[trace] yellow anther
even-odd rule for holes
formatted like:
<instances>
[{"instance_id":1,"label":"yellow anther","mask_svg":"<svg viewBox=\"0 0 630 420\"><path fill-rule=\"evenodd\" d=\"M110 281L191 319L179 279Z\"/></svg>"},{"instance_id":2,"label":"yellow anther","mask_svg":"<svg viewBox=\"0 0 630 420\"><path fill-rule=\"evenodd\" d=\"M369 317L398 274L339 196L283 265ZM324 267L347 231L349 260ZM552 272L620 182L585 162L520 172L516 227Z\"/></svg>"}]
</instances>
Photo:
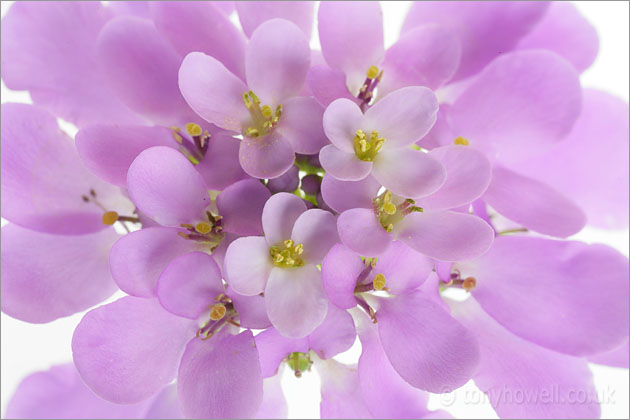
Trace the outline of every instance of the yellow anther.
<instances>
[{"instance_id":1,"label":"yellow anther","mask_svg":"<svg viewBox=\"0 0 630 420\"><path fill-rule=\"evenodd\" d=\"M386 226L386 231L389 232L387 233L392 232L393 228L393 224L391 223Z\"/></svg>"},{"instance_id":2,"label":"yellow anther","mask_svg":"<svg viewBox=\"0 0 630 420\"><path fill-rule=\"evenodd\" d=\"M175 132L173 132L173 137L177 143L181 144L183 143L183 139L181 135L179 133Z\"/></svg>"},{"instance_id":3,"label":"yellow anther","mask_svg":"<svg viewBox=\"0 0 630 420\"><path fill-rule=\"evenodd\" d=\"M476 287L476 279L473 277L468 277L463 281L462 286L465 290L469 292Z\"/></svg>"},{"instance_id":4,"label":"yellow anther","mask_svg":"<svg viewBox=\"0 0 630 420\"><path fill-rule=\"evenodd\" d=\"M366 136L362 129L358 129L355 134L358 139L366 139Z\"/></svg>"},{"instance_id":5,"label":"yellow anther","mask_svg":"<svg viewBox=\"0 0 630 420\"><path fill-rule=\"evenodd\" d=\"M465 138L461 136L460 136L456 138L455 137L454 144L459 145L469 146L469 141Z\"/></svg>"},{"instance_id":6,"label":"yellow anther","mask_svg":"<svg viewBox=\"0 0 630 420\"><path fill-rule=\"evenodd\" d=\"M303 254L303 244L299 244L294 247L294 251L299 255Z\"/></svg>"},{"instance_id":7,"label":"yellow anther","mask_svg":"<svg viewBox=\"0 0 630 420\"><path fill-rule=\"evenodd\" d=\"M252 107L252 104L249 98L249 96L248 92L244 93L243 94L243 101L245 105L248 109Z\"/></svg>"},{"instance_id":8,"label":"yellow anther","mask_svg":"<svg viewBox=\"0 0 630 420\"><path fill-rule=\"evenodd\" d=\"M386 280L384 275L380 273L375 276L373 283L374 290L381 290L385 288L386 284Z\"/></svg>"},{"instance_id":9,"label":"yellow anther","mask_svg":"<svg viewBox=\"0 0 630 420\"><path fill-rule=\"evenodd\" d=\"M284 244L286 248L292 248L294 245L294 241L290 239L284 241Z\"/></svg>"},{"instance_id":10,"label":"yellow anther","mask_svg":"<svg viewBox=\"0 0 630 420\"><path fill-rule=\"evenodd\" d=\"M396 213L397 209L396 205L391 202L388 202L384 204L383 208L386 214L387 213L388 215L392 215Z\"/></svg>"},{"instance_id":11,"label":"yellow anther","mask_svg":"<svg viewBox=\"0 0 630 420\"><path fill-rule=\"evenodd\" d=\"M250 127L245 130L245 135L251 137L258 137L260 134L259 130L255 129L257 128Z\"/></svg>"},{"instance_id":12,"label":"yellow anther","mask_svg":"<svg viewBox=\"0 0 630 420\"><path fill-rule=\"evenodd\" d=\"M380 151L383 145L384 145L385 140L384 138L380 138L375 142L375 146L374 149L376 152Z\"/></svg>"},{"instance_id":13,"label":"yellow anther","mask_svg":"<svg viewBox=\"0 0 630 420\"><path fill-rule=\"evenodd\" d=\"M289 257L288 256L285 260L286 264L289 265L293 265L295 264L295 260L293 258Z\"/></svg>"},{"instance_id":14,"label":"yellow anther","mask_svg":"<svg viewBox=\"0 0 630 420\"><path fill-rule=\"evenodd\" d=\"M370 146L365 139L361 139L359 142L359 147L361 152L366 152L370 147Z\"/></svg>"},{"instance_id":15,"label":"yellow anther","mask_svg":"<svg viewBox=\"0 0 630 420\"><path fill-rule=\"evenodd\" d=\"M369 67L367 71L367 78L374 79L378 76L379 72L379 70L377 66L372 65L372 66Z\"/></svg>"},{"instance_id":16,"label":"yellow anther","mask_svg":"<svg viewBox=\"0 0 630 420\"><path fill-rule=\"evenodd\" d=\"M270 253L274 265L284 268L295 267L302 267L305 263L300 256L303 252L303 244L295 244L293 240L288 239L283 242L284 248L275 246L270 247Z\"/></svg>"},{"instance_id":17,"label":"yellow anther","mask_svg":"<svg viewBox=\"0 0 630 420\"><path fill-rule=\"evenodd\" d=\"M113 211L108 211L103 215L102 219L102 223L105 225L112 225L117 221L119 216L117 212Z\"/></svg>"},{"instance_id":18,"label":"yellow anther","mask_svg":"<svg viewBox=\"0 0 630 420\"><path fill-rule=\"evenodd\" d=\"M363 130L359 129L355 131L355 136L353 140L355 153L358 158L363 161L373 161L375 157L384 144L385 140L384 138L380 137L377 131L371 131L369 138L368 138Z\"/></svg>"},{"instance_id":19,"label":"yellow anther","mask_svg":"<svg viewBox=\"0 0 630 420\"><path fill-rule=\"evenodd\" d=\"M248 93L250 97L254 104L259 105L260 103L260 99L255 95L253 91L250 90Z\"/></svg>"},{"instance_id":20,"label":"yellow anther","mask_svg":"<svg viewBox=\"0 0 630 420\"><path fill-rule=\"evenodd\" d=\"M383 198L384 203L387 203L391 202L392 198L392 194L391 191L387 190L384 195Z\"/></svg>"},{"instance_id":21,"label":"yellow anther","mask_svg":"<svg viewBox=\"0 0 630 420\"><path fill-rule=\"evenodd\" d=\"M283 110L283 108L281 104L277 106L275 112L275 117L279 119L282 114Z\"/></svg>"},{"instance_id":22,"label":"yellow anther","mask_svg":"<svg viewBox=\"0 0 630 420\"><path fill-rule=\"evenodd\" d=\"M209 223L205 222L200 222L195 225L195 229L198 233L202 234L206 234L210 232L212 230L212 226Z\"/></svg>"},{"instance_id":23,"label":"yellow anther","mask_svg":"<svg viewBox=\"0 0 630 420\"><path fill-rule=\"evenodd\" d=\"M282 263L284 260L284 256L281 254L276 254L274 258L276 263Z\"/></svg>"},{"instance_id":24,"label":"yellow anther","mask_svg":"<svg viewBox=\"0 0 630 420\"><path fill-rule=\"evenodd\" d=\"M221 319L225 316L226 312L226 307L222 304L218 303L218 304L213 305L211 310L210 313L210 319L216 321Z\"/></svg>"},{"instance_id":25,"label":"yellow anther","mask_svg":"<svg viewBox=\"0 0 630 420\"><path fill-rule=\"evenodd\" d=\"M273 112L272 108L268 105L264 105L261 109L262 114L267 118L269 118L273 116Z\"/></svg>"},{"instance_id":26,"label":"yellow anther","mask_svg":"<svg viewBox=\"0 0 630 420\"><path fill-rule=\"evenodd\" d=\"M185 127L188 134L194 137L195 136L199 136L201 135L203 131L202 129L198 124L190 122L191 123L187 123Z\"/></svg>"}]
</instances>

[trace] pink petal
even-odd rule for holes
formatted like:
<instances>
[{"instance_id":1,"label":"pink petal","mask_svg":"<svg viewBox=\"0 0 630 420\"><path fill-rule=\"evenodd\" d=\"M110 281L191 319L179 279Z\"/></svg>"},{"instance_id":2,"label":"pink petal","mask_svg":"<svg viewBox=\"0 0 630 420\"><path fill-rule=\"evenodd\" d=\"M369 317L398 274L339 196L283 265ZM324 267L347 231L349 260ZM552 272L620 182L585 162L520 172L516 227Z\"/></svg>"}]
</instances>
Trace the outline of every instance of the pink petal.
<instances>
[{"instance_id":1,"label":"pink petal","mask_svg":"<svg viewBox=\"0 0 630 420\"><path fill-rule=\"evenodd\" d=\"M404 149L381 150L375 158L372 172L375 179L394 194L407 198L414 198L427 196L437 191L445 183L447 175L445 168L438 160L426 153L419 151L403 148Z\"/></svg>"},{"instance_id":2,"label":"pink petal","mask_svg":"<svg viewBox=\"0 0 630 420\"><path fill-rule=\"evenodd\" d=\"M399 225L395 226L395 231L397 238L417 251L437 260L448 261L456 261L465 260L477 257L485 253L490 247L494 238L494 231L491 226L481 219L473 215L451 211L427 211L418 213L413 213L405 217Z\"/></svg>"},{"instance_id":3,"label":"pink petal","mask_svg":"<svg viewBox=\"0 0 630 420\"><path fill-rule=\"evenodd\" d=\"M111 273L118 286L125 292L133 296L142 297L152 297L156 295L156 284L161 273L171 261L181 255L198 250L201 250L203 246L195 241L188 240L180 236L177 232L184 232L180 229L161 227L150 227L135 231L120 238L111 248L109 259Z\"/></svg>"},{"instance_id":4,"label":"pink petal","mask_svg":"<svg viewBox=\"0 0 630 420\"><path fill-rule=\"evenodd\" d=\"M235 309L237 311L240 325L245 328L259 329L263 329L271 327L271 324L266 313L266 308L264 296L260 295L246 296L237 293L228 287L226 290L226 294L231 298Z\"/></svg>"},{"instance_id":5,"label":"pink petal","mask_svg":"<svg viewBox=\"0 0 630 420\"><path fill-rule=\"evenodd\" d=\"M354 152L347 152L331 144L323 147L319 154L319 159L324 170L332 176L340 180L347 181L359 181L365 179L370 173L373 166L372 162L359 160Z\"/></svg>"},{"instance_id":6,"label":"pink petal","mask_svg":"<svg viewBox=\"0 0 630 420\"><path fill-rule=\"evenodd\" d=\"M182 57L193 51L205 53L215 58L225 65L231 72L243 79L244 75L245 37L229 20L227 15L218 12L222 6L230 2L151 2L150 7L151 17L157 29L164 38L168 40Z\"/></svg>"},{"instance_id":7,"label":"pink petal","mask_svg":"<svg viewBox=\"0 0 630 420\"><path fill-rule=\"evenodd\" d=\"M464 327L437 304L417 293L400 295L393 299L384 300L376 314L380 339L384 350L393 367L403 379L416 388L436 393L449 392L463 385L476 373L480 357L478 342Z\"/></svg>"},{"instance_id":8,"label":"pink petal","mask_svg":"<svg viewBox=\"0 0 630 420\"><path fill-rule=\"evenodd\" d=\"M280 334L275 328L271 327L260 333L255 337L256 346L259 353L263 379L271 377L277 374L279 366L288 355L294 352L308 353L309 349L308 339L306 337L297 339L288 338Z\"/></svg>"},{"instance_id":9,"label":"pink petal","mask_svg":"<svg viewBox=\"0 0 630 420\"><path fill-rule=\"evenodd\" d=\"M594 61L598 53L599 43L597 31L585 17L581 15L576 6L570 3L552 2L543 17L528 35L522 38L518 44L518 49L544 49L552 51L566 58L580 73L588 68Z\"/></svg>"},{"instance_id":10,"label":"pink petal","mask_svg":"<svg viewBox=\"0 0 630 420\"><path fill-rule=\"evenodd\" d=\"M239 162L239 155L240 141L237 139L226 134L212 134L205 156L196 167L197 170L204 179L208 189L219 190L223 190L235 182L248 178L247 174L242 169Z\"/></svg>"},{"instance_id":11,"label":"pink petal","mask_svg":"<svg viewBox=\"0 0 630 420\"><path fill-rule=\"evenodd\" d=\"M419 207L437 210L450 209L469 204L481 196L489 186L492 176L492 166L484 154L474 148L455 145L451 145L432 149L428 154L444 165L446 172L446 182L432 195L416 200Z\"/></svg>"},{"instance_id":12,"label":"pink petal","mask_svg":"<svg viewBox=\"0 0 630 420\"><path fill-rule=\"evenodd\" d=\"M355 208L355 209L348 210L339 215L337 222L339 236L341 240L347 247L365 257L373 257L383 253L389 248L393 239L393 235L387 232L381 225L377 219L372 209Z\"/></svg>"},{"instance_id":13,"label":"pink petal","mask_svg":"<svg viewBox=\"0 0 630 420\"><path fill-rule=\"evenodd\" d=\"M132 297L125 297L114 302L94 309L85 315L75 330L72 342L73 357L75 365L85 383L98 395L110 401L120 404L137 403L157 393L174 378L186 343L195 333L196 326L194 322L171 314L162 308L156 299L147 299Z\"/></svg>"},{"instance_id":14,"label":"pink petal","mask_svg":"<svg viewBox=\"0 0 630 420\"><path fill-rule=\"evenodd\" d=\"M304 253L302 257L307 263L320 264L332 246L339 241L335 216L331 213L327 211L319 209L310 209L300 215L295 222L291 235L291 239L297 244L303 244Z\"/></svg>"},{"instance_id":15,"label":"pink petal","mask_svg":"<svg viewBox=\"0 0 630 420\"><path fill-rule=\"evenodd\" d=\"M319 358L324 359L329 359L349 349L354 344L356 337L356 332L353 319L349 312L338 308L334 305L329 303L326 317L321 325L317 328L308 336L309 348L316 353Z\"/></svg>"},{"instance_id":16,"label":"pink petal","mask_svg":"<svg viewBox=\"0 0 630 420\"><path fill-rule=\"evenodd\" d=\"M393 149L403 147L414 143L426 135L437 121L438 103L435 94L429 89L425 87L411 86L402 88L390 93L366 111L363 130L367 133L376 130L380 137L386 138L382 150Z\"/></svg>"},{"instance_id":17,"label":"pink petal","mask_svg":"<svg viewBox=\"0 0 630 420\"><path fill-rule=\"evenodd\" d=\"M589 362L603 365L623 368L628 370L629 364L629 342L627 339L626 342L620 346L610 351L594 355L588 357Z\"/></svg>"},{"instance_id":18,"label":"pink petal","mask_svg":"<svg viewBox=\"0 0 630 420\"><path fill-rule=\"evenodd\" d=\"M238 77L233 74L218 60L201 52L190 52L181 63L178 76L180 90L187 103L196 113L207 121L227 130L240 132L244 123L249 116L243 100L243 94L247 92L247 87Z\"/></svg>"},{"instance_id":19,"label":"pink petal","mask_svg":"<svg viewBox=\"0 0 630 420\"><path fill-rule=\"evenodd\" d=\"M237 182L226 188L217 196L216 203L220 215L223 217L222 224L224 230L241 235L259 235L263 233L261 219L264 205L271 195L268 189L260 182L256 180L249 179Z\"/></svg>"},{"instance_id":20,"label":"pink petal","mask_svg":"<svg viewBox=\"0 0 630 420\"><path fill-rule=\"evenodd\" d=\"M315 98L322 106L326 107L339 98L344 98L354 101L358 100L348 90L346 83L346 75L341 70L333 69L325 65L313 65L307 74L307 82L312 94Z\"/></svg>"},{"instance_id":21,"label":"pink petal","mask_svg":"<svg viewBox=\"0 0 630 420\"><path fill-rule=\"evenodd\" d=\"M257 411L263 399L263 386L258 355L252 333L248 330L236 335L221 336L205 341L194 338L188 343L179 368L177 387L183 414L188 418L251 418Z\"/></svg>"},{"instance_id":22,"label":"pink petal","mask_svg":"<svg viewBox=\"0 0 630 420\"><path fill-rule=\"evenodd\" d=\"M326 109L323 116L323 124L325 133L331 142L337 147L345 152L354 153L353 139L357 130L362 128L364 117L362 112L358 105L353 101L345 98L334 100Z\"/></svg>"},{"instance_id":23,"label":"pink petal","mask_svg":"<svg viewBox=\"0 0 630 420\"><path fill-rule=\"evenodd\" d=\"M357 305L354 295L354 291L358 277L366 268L366 266L360 256L342 244L336 244L329 251L322 263L321 271L324 290L332 303L342 309L349 309Z\"/></svg>"},{"instance_id":24,"label":"pink petal","mask_svg":"<svg viewBox=\"0 0 630 420\"><path fill-rule=\"evenodd\" d=\"M307 39L310 39L313 25L314 6L313 2L285 1L287 2L264 1L240 1L235 3L236 8L241 25L246 35L250 38L256 28L261 24L276 17L290 21L299 27L303 32Z\"/></svg>"},{"instance_id":25,"label":"pink petal","mask_svg":"<svg viewBox=\"0 0 630 420\"><path fill-rule=\"evenodd\" d=\"M283 335L290 338L301 338L309 334L323 322L327 312L328 301L322 286L321 275L316 266L309 264L298 268L280 268L276 267L272 270L264 292L268 316L274 327Z\"/></svg>"},{"instance_id":26,"label":"pink petal","mask_svg":"<svg viewBox=\"0 0 630 420\"><path fill-rule=\"evenodd\" d=\"M264 237L251 236L249 237L242 237L237 239L231 243L227 250L224 261L224 273L226 280L232 289L238 293L248 296L252 296L263 292L269 276L273 267L268 244Z\"/></svg>"},{"instance_id":27,"label":"pink petal","mask_svg":"<svg viewBox=\"0 0 630 420\"><path fill-rule=\"evenodd\" d=\"M108 256L110 248L119 237L112 228L95 233L73 236L45 234L25 229L13 224L2 227L1 267L2 275L2 312L12 317L31 323L44 323L85 310L92 306L101 302L114 293L116 287L109 272Z\"/></svg>"},{"instance_id":28,"label":"pink petal","mask_svg":"<svg viewBox=\"0 0 630 420\"><path fill-rule=\"evenodd\" d=\"M321 184L321 192L326 203L337 212L342 212L350 209L359 207L364 208L371 208L373 204L373 200L376 196L381 186L373 177L369 176L360 181L340 181L330 175L325 175Z\"/></svg>"},{"instance_id":29,"label":"pink petal","mask_svg":"<svg viewBox=\"0 0 630 420\"><path fill-rule=\"evenodd\" d=\"M449 111L451 127L455 133L468 139L471 146L483 150L491 159L495 159L505 164L518 161L541 151L558 141L569 132L580 112L581 94L578 76L573 67L564 59L548 51L532 51L514 52L502 55L486 67L483 71L457 99Z\"/></svg>"},{"instance_id":30,"label":"pink petal","mask_svg":"<svg viewBox=\"0 0 630 420\"><path fill-rule=\"evenodd\" d=\"M510 170L495 165L493 169L493 178L487 190L483 196L484 200L498 212L509 219L537 232L558 237L566 237L579 232L586 223L586 217L582 210L571 200L540 181L520 175Z\"/></svg>"},{"instance_id":31,"label":"pink petal","mask_svg":"<svg viewBox=\"0 0 630 420\"><path fill-rule=\"evenodd\" d=\"M244 171L249 175L253 177L262 179L267 178L275 178L281 176L294 164L295 156L291 142L277 130L267 136L256 138L251 138L246 136L241 142L239 150L239 161Z\"/></svg>"},{"instance_id":32,"label":"pink petal","mask_svg":"<svg viewBox=\"0 0 630 420\"><path fill-rule=\"evenodd\" d=\"M291 143L295 152L303 154L315 154L319 152L322 147L329 143L323 130L322 125L323 108L313 97L295 97L284 101L281 122L277 129L281 136L289 140Z\"/></svg>"},{"instance_id":33,"label":"pink petal","mask_svg":"<svg viewBox=\"0 0 630 420\"><path fill-rule=\"evenodd\" d=\"M320 415L322 419L356 419L371 418L371 415L361 394L358 379L356 367L342 364L332 359L324 361L316 361L315 366L321 378L321 392Z\"/></svg>"},{"instance_id":34,"label":"pink petal","mask_svg":"<svg viewBox=\"0 0 630 420\"><path fill-rule=\"evenodd\" d=\"M422 285L429 275L433 270L433 262L428 258L399 241L394 241L387 251L378 256L377 262L372 273L385 275L386 283L386 287L394 294L400 294L417 288Z\"/></svg>"},{"instance_id":35,"label":"pink petal","mask_svg":"<svg viewBox=\"0 0 630 420\"><path fill-rule=\"evenodd\" d=\"M543 348L513 335L485 313L474 299L469 299L464 302L453 304L455 317L474 333L478 340L481 353L481 357L479 373L474 377L475 384L488 396L493 407L501 418L598 418L601 414L592 375L585 360L560 354ZM513 398L518 395L538 395L534 398Z\"/></svg>"},{"instance_id":36,"label":"pink petal","mask_svg":"<svg viewBox=\"0 0 630 420\"><path fill-rule=\"evenodd\" d=\"M560 352L580 356L604 352L622 344L628 337L628 259L613 249L602 245L588 245L578 242L519 236L500 236L486 255L474 261L456 264L463 277L473 276L478 281L472 295L492 317L512 332L530 341Z\"/></svg>"},{"instance_id":37,"label":"pink petal","mask_svg":"<svg viewBox=\"0 0 630 420\"><path fill-rule=\"evenodd\" d=\"M204 211L211 202L203 178L195 169L191 162L178 151L167 147L160 146L150 148L139 154L128 169L127 184L130 196L140 211L160 224L167 226L178 226L182 224L194 224L204 219Z\"/></svg>"},{"instance_id":38,"label":"pink petal","mask_svg":"<svg viewBox=\"0 0 630 420\"><path fill-rule=\"evenodd\" d=\"M263 400L254 418L259 419L283 419L287 418L288 412L287 402L282 390L280 374L273 377L263 379Z\"/></svg>"},{"instance_id":39,"label":"pink petal","mask_svg":"<svg viewBox=\"0 0 630 420\"><path fill-rule=\"evenodd\" d=\"M304 33L292 22L282 19L271 19L263 23L252 33L250 41L246 49L246 63L245 68L248 87L260 98L262 102L274 108L288 98L298 95L304 84L310 63L310 49Z\"/></svg>"},{"instance_id":40,"label":"pink petal","mask_svg":"<svg viewBox=\"0 0 630 420\"><path fill-rule=\"evenodd\" d=\"M157 283L157 296L162 306L170 312L176 315L195 320L206 310L214 304L215 298L224 292L220 269L212 257L204 252L194 252L177 257L164 269Z\"/></svg>"},{"instance_id":41,"label":"pink petal","mask_svg":"<svg viewBox=\"0 0 630 420\"><path fill-rule=\"evenodd\" d=\"M263 210L262 222L266 240L269 245L277 245L290 238L294 223L303 212L307 209L304 201L295 195L287 193L279 193L272 196L267 202Z\"/></svg>"}]
</instances>

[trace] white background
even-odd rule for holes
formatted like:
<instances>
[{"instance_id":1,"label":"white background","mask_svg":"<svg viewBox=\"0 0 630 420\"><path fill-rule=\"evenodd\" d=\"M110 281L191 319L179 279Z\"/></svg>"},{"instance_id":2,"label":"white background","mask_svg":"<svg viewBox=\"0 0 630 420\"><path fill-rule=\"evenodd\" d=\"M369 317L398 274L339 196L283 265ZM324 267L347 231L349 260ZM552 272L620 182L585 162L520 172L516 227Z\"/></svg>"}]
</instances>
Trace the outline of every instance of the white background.
<instances>
[{"instance_id":1,"label":"white background","mask_svg":"<svg viewBox=\"0 0 630 420\"><path fill-rule=\"evenodd\" d=\"M20 380L32 372L48 368L52 365L71 361L70 341L74 327L81 318L82 313L44 325L34 325L21 322L1 314L1 412L5 413L6 405ZM629 79L629 33L628 26L629 6L627 2L578 2L577 7L596 26L600 39L599 55L594 65L582 74L583 86L599 88L615 94L628 101ZM628 370L592 365L596 385L601 394L609 397L610 401L602 405L602 418L629 418ZM314 371L306 374L300 379L294 378L289 370L285 369L283 383L289 407L289 416L295 418L311 418L319 416L319 378ZM457 418L497 418L487 400L471 402L466 396L476 389L471 382L448 398L444 398L437 395L432 396L429 405L431 409L446 408ZM386 45L391 45L396 39L410 2L383 2ZM628 256L628 232L610 232L586 229L575 237L588 242L602 242L613 246ZM11 92L2 84L2 102L29 102L29 95L23 92ZM353 348L337 358L346 363L357 362L361 347L356 342ZM11 2L2 2L3 17Z\"/></svg>"}]
</instances>

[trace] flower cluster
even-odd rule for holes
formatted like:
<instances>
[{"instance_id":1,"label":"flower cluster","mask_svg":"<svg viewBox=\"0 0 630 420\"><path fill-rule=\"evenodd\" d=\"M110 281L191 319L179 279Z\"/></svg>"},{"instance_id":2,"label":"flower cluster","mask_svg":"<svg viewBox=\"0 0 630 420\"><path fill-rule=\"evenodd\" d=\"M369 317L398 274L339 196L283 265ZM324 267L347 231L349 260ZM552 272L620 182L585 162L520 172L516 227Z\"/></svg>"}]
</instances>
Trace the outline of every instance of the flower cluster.
<instances>
[{"instance_id":1,"label":"flower cluster","mask_svg":"<svg viewBox=\"0 0 630 420\"><path fill-rule=\"evenodd\" d=\"M72 341L73 363L35 374L23 381L9 407L8 416L249 418L283 417L288 414L278 375L286 368L305 376L313 367L321 376L321 418L419 418L449 415L426 408L429 393L448 393L472 380L487 395L500 396L499 390L528 393L554 388L559 398L516 401L490 400L500 417L598 417L600 410L588 361L628 368L628 259L614 249L566 239L588 225L623 229L628 223L628 105L610 94L581 88L579 74L594 61L598 36L570 3L522 2L420 2L412 4L398 41L385 50L381 6L374 2L289 2L251 2L15 2L2 22L2 77L8 88L29 91L33 104L2 104L2 217L11 222L2 229L2 312L26 322L45 323L94 307L119 289L129 295L88 311L77 326ZM358 339L362 350L356 365L346 365L334 360ZM58 117L78 127L74 140L58 127ZM311 31L316 17L319 46L312 50ZM589 398L569 404L570 394L579 391Z\"/></svg>"}]
</instances>

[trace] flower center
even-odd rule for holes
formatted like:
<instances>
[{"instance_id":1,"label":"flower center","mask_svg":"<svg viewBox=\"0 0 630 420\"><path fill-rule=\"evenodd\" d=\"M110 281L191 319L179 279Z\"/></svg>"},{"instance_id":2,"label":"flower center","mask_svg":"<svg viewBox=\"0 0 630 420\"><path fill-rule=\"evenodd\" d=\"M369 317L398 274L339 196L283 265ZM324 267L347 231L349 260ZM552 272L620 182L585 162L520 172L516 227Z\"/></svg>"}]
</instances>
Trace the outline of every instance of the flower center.
<instances>
[{"instance_id":1,"label":"flower center","mask_svg":"<svg viewBox=\"0 0 630 420\"><path fill-rule=\"evenodd\" d=\"M244 130L244 135L255 138L264 136L270 133L273 128L277 125L282 113L282 105L278 105L274 112L269 105L261 105L260 99L250 90L243 94L243 101L250 114L252 125L248 127Z\"/></svg>"},{"instance_id":2,"label":"flower center","mask_svg":"<svg viewBox=\"0 0 630 420\"><path fill-rule=\"evenodd\" d=\"M403 219L407 215L413 212L420 212L424 211L421 207L415 206L415 201L411 199L403 199L399 197L394 197L390 191L386 190L385 192L374 199L373 204L375 214L380 223L387 232L391 232L395 224ZM393 201L395 198L399 203Z\"/></svg>"},{"instance_id":3,"label":"flower center","mask_svg":"<svg viewBox=\"0 0 630 420\"><path fill-rule=\"evenodd\" d=\"M225 236L222 225L222 217L219 215L214 215L210 212L206 211L207 221L201 221L195 224L181 224L180 226L188 231L187 233L182 232L178 232L179 235L186 239L200 242L210 246L211 250L214 250L220 243Z\"/></svg>"},{"instance_id":4,"label":"flower center","mask_svg":"<svg viewBox=\"0 0 630 420\"><path fill-rule=\"evenodd\" d=\"M284 248L276 246L270 247L270 253L274 266L285 268L296 267L301 267L305 264L303 260L300 256L303 252L303 244L296 244L290 239L284 241Z\"/></svg>"},{"instance_id":5,"label":"flower center","mask_svg":"<svg viewBox=\"0 0 630 420\"><path fill-rule=\"evenodd\" d=\"M360 106L361 110L365 112L374 96L375 90L383 75L383 70L379 70L377 66L372 65L368 69L366 73L366 78L363 84L359 90L359 94L357 95L357 99L361 100Z\"/></svg>"},{"instance_id":6,"label":"flower center","mask_svg":"<svg viewBox=\"0 0 630 420\"><path fill-rule=\"evenodd\" d=\"M186 136L179 127L175 126L169 127L172 133L174 140L179 144L181 152L196 166L203 158L206 154L211 136L207 130L203 130L202 127L195 123L190 122L185 125Z\"/></svg>"},{"instance_id":7,"label":"flower center","mask_svg":"<svg viewBox=\"0 0 630 420\"><path fill-rule=\"evenodd\" d=\"M372 131L369 140L363 130L360 129L356 131L353 143L354 151L359 160L366 161L373 161L376 156L381 149L386 139L379 137L378 131Z\"/></svg>"},{"instance_id":8,"label":"flower center","mask_svg":"<svg viewBox=\"0 0 630 420\"><path fill-rule=\"evenodd\" d=\"M312 362L308 353L294 352L287 356L287 363L294 372L296 377L301 377L303 372L310 371L311 366L313 362Z\"/></svg>"}]
</instances>

